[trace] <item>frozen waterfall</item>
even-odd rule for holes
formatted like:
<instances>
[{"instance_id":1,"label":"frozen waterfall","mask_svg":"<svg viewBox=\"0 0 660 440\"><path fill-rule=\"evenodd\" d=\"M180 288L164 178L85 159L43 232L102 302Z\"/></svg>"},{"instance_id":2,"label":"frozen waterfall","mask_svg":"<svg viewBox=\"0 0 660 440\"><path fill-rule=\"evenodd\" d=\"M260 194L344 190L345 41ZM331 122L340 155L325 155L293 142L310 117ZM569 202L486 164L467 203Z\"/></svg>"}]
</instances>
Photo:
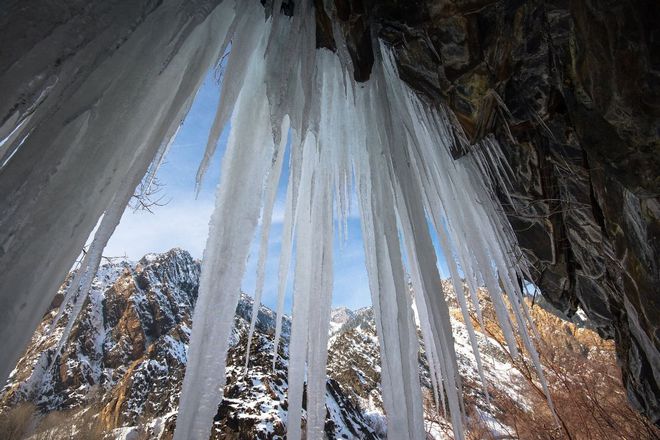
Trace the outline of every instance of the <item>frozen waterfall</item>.
<instances>
[{"instance_id":1,"label":"frozen waterfall","mask_svg":"<svg viewBox=\"0 0 660 440\"><path fill-rule=\"evenodd\" d=\"M494 194L494 185L506 190L506 172L498 142L489 138L470 146L448 110L425 103L401 81L389 48L375 41L376 60L368 82L353 81L351 60L341 33L335 30L336 52L315 47L316 22L312 2L299 2L292 17L267 14L259 1L196 1L194 8L180 0L167 0L125 37L115 51L93 61L96 48L112 38L107 29L85 46L57 72L44 71L39 87L21 98L32 103L8 112L0 129L0 239L1 251L0 336L6 345L0 359L2 378L6 377L87 237L102 216L92 246L67 295L80 308L100 260L100 255L136 185L158 163L190 105L207 69L230 48L216 117L197 177L201 181L225 124L232 124L202 267L202 275L175 435L176 439L207 439L222 395L229 336L251 243L257 231L261 234L256 302L260 301L273 204L289 137L289 174L279 275L278 338L286 284L294 284L288 395L288 439L302 439L303 391L307 386L306 439L323 438L327 347L333 279L333 236L344 232L351 194L357 194L370 288L381 352L383 398L390 439L424 439L416 328L408 280L410 276L436 397L449 414L456 439L462 439L465 414L448 308L443 295L432 236L437 236L450 269L455 293L467 324L478 365L480 359L469 312L481 317L475 289L486 286L511 353L517 357L517 334L543 379L518 281L527 271L513 233ZM455 161L450 153L456 143L470 153ZM21 72L1 72L0 81ZM48 50L37 45L32 56ZM35 267L45 268L36 277L31 272ZM281 0L275 0L273 10L280 11ZM294 280L286 280L293 263ZM332 17L333 4L325 5Z\"/></svg>"}]
</instances>

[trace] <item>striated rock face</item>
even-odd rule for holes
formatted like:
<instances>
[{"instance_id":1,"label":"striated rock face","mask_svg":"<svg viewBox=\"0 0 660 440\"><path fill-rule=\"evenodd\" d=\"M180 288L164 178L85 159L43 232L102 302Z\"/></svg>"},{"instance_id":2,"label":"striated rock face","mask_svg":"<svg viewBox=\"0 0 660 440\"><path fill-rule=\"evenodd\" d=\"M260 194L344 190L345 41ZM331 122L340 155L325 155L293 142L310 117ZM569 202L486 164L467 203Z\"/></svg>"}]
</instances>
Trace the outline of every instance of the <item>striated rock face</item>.
<instances>
[{"instance_id":1,"label":"striated rock face","mask_svg":"<svg viewBox=\"0 0 660 440\"><path fill-rule=\"evenodd\" d=\"M630 402L657 423L660 419L660 198L660 4L652 0L615 1L601 0L413 0L336 0L334 4L341 22L341 30L353 43L349 47L357 81L367 79L373 58L364 53L374 49L361 44L366 32L381 38L394 49L401 78L432 104L445 103L452 109L465 136L471 143L491 134L499 140L509 161L511 188L499 188L499 196L523 249L533 265L532 280L551 304L570 317L580 306L602 335L615 339ZM317 45L332 48L321 39L317 37Z\"/></svg>"}]
</instances>

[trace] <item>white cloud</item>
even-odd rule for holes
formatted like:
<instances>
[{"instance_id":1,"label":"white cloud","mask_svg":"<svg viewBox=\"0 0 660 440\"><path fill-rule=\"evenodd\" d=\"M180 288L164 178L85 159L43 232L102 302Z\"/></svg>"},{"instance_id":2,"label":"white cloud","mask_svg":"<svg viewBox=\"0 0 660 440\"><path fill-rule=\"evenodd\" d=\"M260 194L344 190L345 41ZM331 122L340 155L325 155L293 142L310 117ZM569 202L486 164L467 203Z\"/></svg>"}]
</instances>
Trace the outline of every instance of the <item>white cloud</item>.
<instances>
[{"instance_id":1,"label":"white cloud","mask_svg":"<svg viewBox=\"0 0 660 440\"><path fill-rule=\"evenodd\" d=\"M106 256L126 256L130 259L136 261L146 254L153 252L165 252L172 248L177 247L187 250L195 258L202 258L214 205L212 196L195 201L192 197L175 197L170 204L156 208L153 213L127 210L104 252ZM362 243L360 239L359 222L355 218L353 213L349 220L349 237L347 242L341 245L338 239L335 240L334 265L335 273L333 302L335 306L343 305L353 308L361 307L370 304L368 284L364 263ZM281 242L283 211L276 204L270 236L263 301L267 306L274 308L276 304L279 260ZM254 293L259 236L252 243L243 283L243 289L250 294ZM293 282L289 279L287 292L290 294ZM285 306L288 311L290 306L289 297Z\"/></svg>"},{"instance_id":2,"label":"white cloud","mask_svg":"<svg viewBox=\"0 0 660 440\"><path fill-rule=\"evenodd\" d=\"M105 249L104 254L110 256L120 256L125 255L134 260L138 260L144 255L151 252L163 252L175 247L179 247L190 252L193 257L202 258L208 232L208 225L213 208L212 200L192 200L163 206L155 209L153 214L148 212L133 212L129 207L124 214L119 225Z\"/></svg>"}]
</instances>

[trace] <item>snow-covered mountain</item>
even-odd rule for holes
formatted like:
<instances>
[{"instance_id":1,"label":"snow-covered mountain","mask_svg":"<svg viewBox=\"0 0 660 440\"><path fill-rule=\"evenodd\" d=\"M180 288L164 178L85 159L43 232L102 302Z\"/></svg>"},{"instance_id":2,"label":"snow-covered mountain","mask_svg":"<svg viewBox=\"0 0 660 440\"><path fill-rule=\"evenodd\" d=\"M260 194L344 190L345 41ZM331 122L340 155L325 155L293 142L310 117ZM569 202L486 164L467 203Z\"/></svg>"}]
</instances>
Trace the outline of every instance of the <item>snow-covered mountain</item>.
<instances>
[{"instance_id":1,"label":"snow-covered mountain","mask_svg":"<svg viewBox=\"0 0 660 440\"><path fill-rule=\"evenodd\" d=\"M104 427L115 430L117 437L124 437L132 431L147 430L149 438L171 438L186 361L186 353L199 279L200 265L185 251L175 249L163 254L146 256L138 262L109 261L101 267L90 295L59 357L53 360L54 352L67 321L66 313L52 332L50 325L63 298L67 283L61 289L0 396L2 406L10 406L19 401L30 400L46 413L94 406ZM282 438L286 424L287 355L290 320L283 319L283 339L273 371L272 354L276 313L265 307L260 307L253 340L248 373L244 369L247 335L254 301L242 294L237 310L229 353L225 397L215 416L213 438ZM375 438L367 420L333 381L328 380L328 414L326 429L329 438ZM39 363L51 366L43 373Z\"/></svg>"},{"instance_id":2,"label":"snow-covered mountain","mask_svg":"<svg viewBox=\"0 0 660 440\"><path fill-rule=\"evenodd\" d=\"M54 329L50 328L70 279L65 282L0 396L0 405L10 406L20 401L33 401L43 413L57 414L66 413L76 417L84 412L92 414L96 423L119 439L139 432L150 438L171 439L175 422L199 280L200 265L186 251L174 249L166 253L147 255L137 263L109 260L101 267L89 296L60 355L55 358L55 350L67 320L67 312ZM283 323L283 338L273 370L274 311L260 306L247 373L245 367L247 337L253 301L243 294L237 307L229 354L225 397L215 416L212 438L281 438L285 435L289 321L285 316ZM328 438L383 438L386 432L380 388L380 351L371 307L355 311L342 307L332 311L328 363L326 434ZM495 422L498 409L487 403L480 387L464 324L452 317L460 370L466 380L465 392L475 404L471 414L489 422L492 432L506 432L506 427ZM510 376L515 375L501 347L479 333L487 378L493 384L507 384L507 392L516 393L515 381ZM427 415L427 431L435 438L444 438L450 428L434 408L428 365L422 351L419 361ZM55 438L71 426L48 426Z\"/></svg>"},{"instance_id":3,"label":"snow-covered mountain","mask_svg":"<svg viewBox=\"0 0 660 440\"><path fill-rule=\"evenodd\" d=\"M344 306L333 309L332 308L330 320L330 334L333 335L337 333L343 326L345 324L355 317L355 312Z\"/></svg>"}]
</instances>

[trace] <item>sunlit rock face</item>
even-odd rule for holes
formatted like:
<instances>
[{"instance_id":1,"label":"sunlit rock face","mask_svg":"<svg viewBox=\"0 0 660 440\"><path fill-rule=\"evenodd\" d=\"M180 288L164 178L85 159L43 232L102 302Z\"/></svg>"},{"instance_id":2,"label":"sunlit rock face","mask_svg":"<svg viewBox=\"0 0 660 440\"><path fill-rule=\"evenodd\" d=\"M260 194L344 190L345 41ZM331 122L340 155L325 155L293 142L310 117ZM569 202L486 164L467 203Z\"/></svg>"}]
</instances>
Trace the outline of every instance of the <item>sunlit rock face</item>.
<instances>
[{"instance_id":1,"label":"sunlit rock face","mask_svg":"<svg viewBox=\"0 0 660 440\"><path fill-rule=\"evenodd\" d=\"M363 1L337 0L338 20L349 41L357 81L367 77L373 61L362 44L364 33L373 32L393 46L401 78L429 101L447 103L470 140L475 141L490 133L495 133L510 163L514 193L511 202L502 195L501 200L520 243L535 268L532 280L554 306L571 315L581 306L603 336L615 338L629 397L634 405L656 421L660 418L659 393L660 354L659 349L660 223L659 182L660 156L660 41L660 6L654 1L615 2L601 1L430 1ZM324 38L317 38L317 45L323 45Z\"/></svg>"}]
</instances>

